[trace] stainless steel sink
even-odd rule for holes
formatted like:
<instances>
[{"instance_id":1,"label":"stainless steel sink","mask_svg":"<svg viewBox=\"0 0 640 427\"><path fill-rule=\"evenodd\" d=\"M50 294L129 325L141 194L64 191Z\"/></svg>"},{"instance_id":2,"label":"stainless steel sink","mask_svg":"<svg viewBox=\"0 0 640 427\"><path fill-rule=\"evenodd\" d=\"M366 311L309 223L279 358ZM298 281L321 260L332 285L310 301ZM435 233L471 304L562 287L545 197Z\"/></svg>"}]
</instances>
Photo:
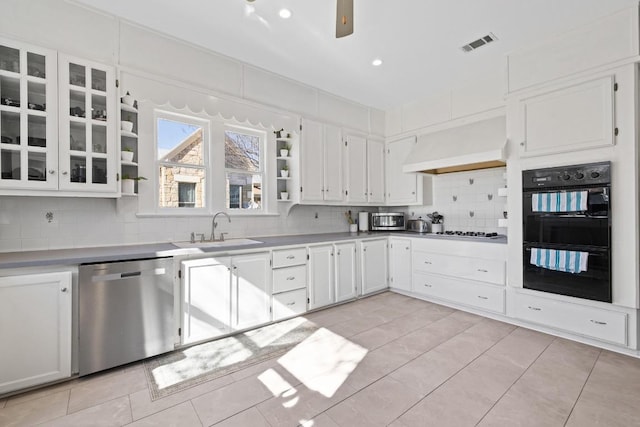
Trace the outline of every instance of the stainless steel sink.
<instances>
[{"instance_id":1,"label":"stainless steel sink","mask_svg":"<svg viewBox=\"0 0 640 427\"><path fill-rule=\"evenodd\" d=\"M261 241L253 240L251 239L239 238L237 239L230 239L223 241L209 241L201 242L197 241L193 243L189 242L172 242L173 245L179 248L214 248L218 247L239 246L259 244L264 243Z\"/></svg>"}]
</instances>

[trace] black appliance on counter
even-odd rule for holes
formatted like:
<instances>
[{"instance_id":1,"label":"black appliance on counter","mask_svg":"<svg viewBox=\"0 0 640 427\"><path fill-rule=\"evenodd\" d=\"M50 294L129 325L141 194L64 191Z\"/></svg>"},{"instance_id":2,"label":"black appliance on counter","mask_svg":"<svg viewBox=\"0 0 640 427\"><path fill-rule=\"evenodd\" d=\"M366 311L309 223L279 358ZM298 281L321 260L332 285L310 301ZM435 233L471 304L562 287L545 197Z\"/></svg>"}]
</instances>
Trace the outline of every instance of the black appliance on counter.
<instances>
[{"instance_id":1,"label":"black appliance on counter","mask_svg":"<svg viewBox=\"0 0 640 427\"><path fill-rule=\"evenodd\" d=\"M610 197L611 182L610 175L611 162L586 164L523 171L523 288L606 302L611 302L611 230ZM560 271L544 263L540 267L538 255L544 251L546 257L551 253L565 256L572 250L574 258L576 252L588 254L585 271L575 272ZM584 210L580 209L576 199L581 200ZM568 198L572 208L566 207ZM584 203L583 195L587 196Z\"/></svg>"}]
</instances>

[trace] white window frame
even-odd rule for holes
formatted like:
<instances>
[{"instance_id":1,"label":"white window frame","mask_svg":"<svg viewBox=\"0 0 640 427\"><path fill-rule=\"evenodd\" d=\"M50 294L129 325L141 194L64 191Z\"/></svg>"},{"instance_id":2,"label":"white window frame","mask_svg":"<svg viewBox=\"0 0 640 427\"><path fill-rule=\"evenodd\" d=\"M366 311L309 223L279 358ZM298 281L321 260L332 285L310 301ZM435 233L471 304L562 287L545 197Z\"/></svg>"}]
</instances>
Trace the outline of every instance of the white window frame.
<instances>
[{"instance_id":1,"label":"white window frame","mask_svg":"<svg viewBox=\"0 0 640 427\"><path fill-rule=\"evenodd\" d=\"M213 181L211 151L211 121L200 117L156 109L154 112L153 133L154 131L154 174L153 172L154 195L153 199L156 212L165 216L182 216L210 214L212 210L212 191ZM203 147L202 151L203 163L201 166L195 165L187 165L179 163L161 162L158 157L158 121L161 119L179 122L201 127L203 131ZM205 177L205 185L203 191L203 199L204 207L200 208L194 207L162 207L159 205L160 201L160 178L159 173L161 165L180 167L194 167L203 169Z\"/></svg>"},{"instance_id":2,"label":"white window frame","mask_svg":"<svg viewBox=\"0 0 640 427\"><path fill-rule=\"evenodd\" d=\"M268 147L268 133L264 130L238 125L225 123L223 127L223 147L224 145L227 131L255 136L259 138L260 142L260 172L249 172L244 170L232 169L226 168L226 157L223 159L222 166L224 170L223 194L224 198L223 205L225 212L231 215L245 216L258 215L265 215L269 213L268 207L269 203L268 197L270 193L269 190L268 171L266 154ZM261 175L261 205L260 209L227 208L226 203L226 179L227 173L236 173L257 175Z\"/></svg>"}]
</instances>

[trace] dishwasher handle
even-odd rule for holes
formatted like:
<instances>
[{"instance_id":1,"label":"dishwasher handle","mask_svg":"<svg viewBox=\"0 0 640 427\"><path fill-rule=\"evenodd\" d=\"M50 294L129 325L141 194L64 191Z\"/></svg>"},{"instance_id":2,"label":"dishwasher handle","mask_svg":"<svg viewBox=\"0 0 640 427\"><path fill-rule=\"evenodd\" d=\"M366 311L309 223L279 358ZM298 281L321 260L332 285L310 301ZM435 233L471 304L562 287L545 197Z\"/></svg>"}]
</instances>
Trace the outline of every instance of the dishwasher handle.
<instances>
[{"instance_id":1,"label":"dishwasher handle","mask_svg":"<svg viewBox=\"0 0 640 427\"><path fill-rule=\"evenodd\" d=\"M94 275L90 278L92 282L101 282L114 281L123 279L127 279L135 277L148 276L155 276L162 275L166 274L166 268L153 268L155 269L142 270L130 272L116 273L100 275Z\"/></svg>"}]
</instances>

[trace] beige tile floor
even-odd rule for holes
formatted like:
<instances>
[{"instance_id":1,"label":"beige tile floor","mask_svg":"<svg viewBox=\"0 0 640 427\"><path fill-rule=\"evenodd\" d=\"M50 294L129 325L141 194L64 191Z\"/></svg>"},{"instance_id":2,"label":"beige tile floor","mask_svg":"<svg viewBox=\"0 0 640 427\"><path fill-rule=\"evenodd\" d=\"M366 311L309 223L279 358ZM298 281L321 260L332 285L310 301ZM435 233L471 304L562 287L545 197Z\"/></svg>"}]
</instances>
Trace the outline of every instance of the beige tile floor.
<instances>
[{"instance_id":1,"label":"beige tile floor","mask_svg":"<svg viewBox=\"0 0 640 427\"><path fill-rule=\"evenodd\" d=\"M305 316L322 327L318 332L284 356L264 362L155 401L151 401L141 363L0 400L0 426L35 425L58 426L267 426L447 426L640 426L640 360L396 294L388 292Z\"/></svg>"}]
</instances>

